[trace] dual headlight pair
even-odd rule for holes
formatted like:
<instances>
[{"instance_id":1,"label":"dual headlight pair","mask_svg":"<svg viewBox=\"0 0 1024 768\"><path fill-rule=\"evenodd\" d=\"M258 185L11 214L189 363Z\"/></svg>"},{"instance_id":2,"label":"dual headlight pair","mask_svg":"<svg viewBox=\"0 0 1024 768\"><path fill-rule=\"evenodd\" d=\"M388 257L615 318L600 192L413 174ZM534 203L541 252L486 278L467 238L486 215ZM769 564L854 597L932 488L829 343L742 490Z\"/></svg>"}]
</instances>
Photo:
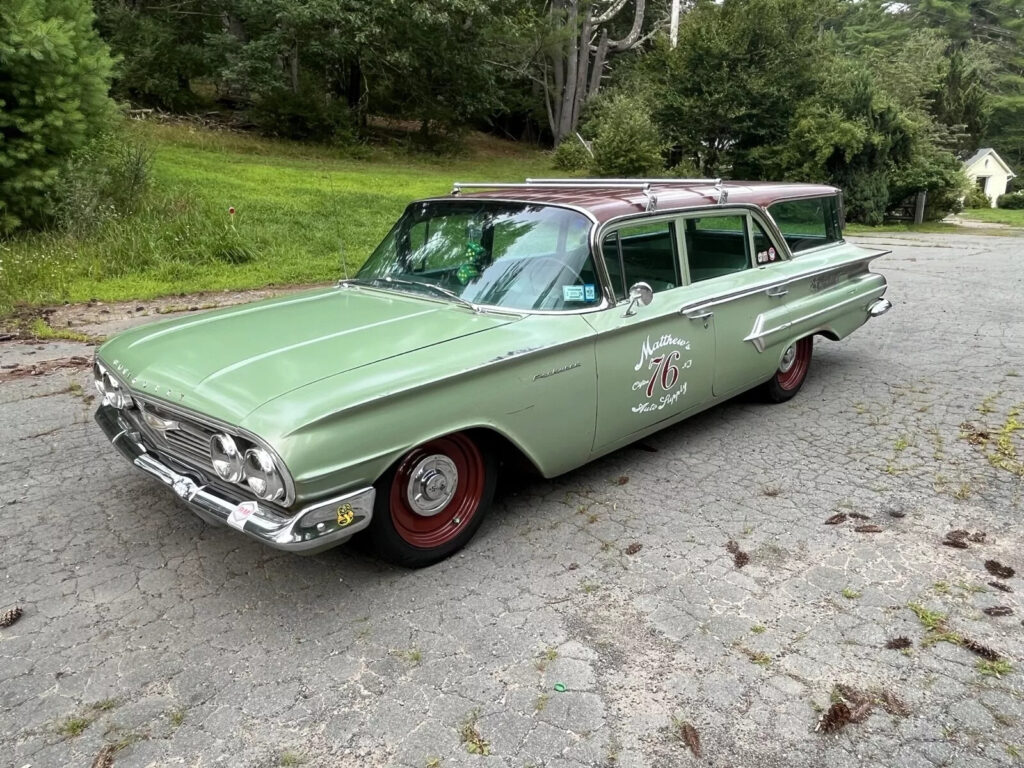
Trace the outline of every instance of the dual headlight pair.
<instances>
[{"instance_id":1,"label":"dual headlight pair","mask_svg":"<svg viewBox=\"0 0 1024 768\"><path fill-rule=\"evenodd\" d=\"M116 379L104 368L95 362L94 367L94 383L97 390L105 402L116 409L121 410L133 407L133 401L129 393L124 390Z\"/></svg>"},{"instance_id":2,"label":"dual headlight pair","mask_svg":"<svg viewBox=\"0 0 1024 768\"><path fill-rule=\"evenodd\" d=\"M210 455L213 468L221 479L231 483L247 485L254 494L261 499L269 501L277 501L285 497L286 491L284 479L269 452L259 447L251 447L243 452L232 437L225 433L217 433L210 439Z\"/></svg>"}]
</instances>

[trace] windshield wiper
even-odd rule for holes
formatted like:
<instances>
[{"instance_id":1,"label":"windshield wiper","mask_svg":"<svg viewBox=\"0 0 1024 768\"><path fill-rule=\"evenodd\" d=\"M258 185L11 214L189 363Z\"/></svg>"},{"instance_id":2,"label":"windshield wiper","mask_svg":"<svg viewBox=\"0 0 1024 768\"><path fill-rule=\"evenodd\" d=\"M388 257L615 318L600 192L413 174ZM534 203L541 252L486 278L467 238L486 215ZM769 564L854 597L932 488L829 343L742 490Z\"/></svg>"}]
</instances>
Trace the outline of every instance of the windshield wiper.
<instances>
[{"instance_id":1,"label":"windshield wiper","mask_svg":"<svg viewBox=\"0 0 1024 768\"><path fill-rule=\"evenodd\" d=\"M441 286L435 284L387 276L367 279L355 278L360 282L367 282L371 284L384 283L411 287L415 289L420 288L425 288L440 294L449 299L469 308L476 313L482 311L477 305L460 296L456 293ZM356 282L354 280L345 282Z\"/></svg>"}]
</instances>

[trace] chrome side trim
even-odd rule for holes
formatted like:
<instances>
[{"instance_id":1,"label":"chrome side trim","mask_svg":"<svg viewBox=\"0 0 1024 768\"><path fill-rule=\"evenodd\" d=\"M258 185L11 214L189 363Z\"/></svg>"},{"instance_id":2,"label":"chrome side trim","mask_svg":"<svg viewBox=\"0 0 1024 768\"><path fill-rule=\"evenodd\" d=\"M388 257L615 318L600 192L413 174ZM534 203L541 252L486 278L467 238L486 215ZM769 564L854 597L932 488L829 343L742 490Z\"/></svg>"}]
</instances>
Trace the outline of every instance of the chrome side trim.
<instances>
[{"instance_id":1,"label":"chrome side trim","mask_svg":"<svg viewBox=\"0 0 1024 768\"><path fill-rule=\"evenodd\" d=\"M882 286L875 285L869 290L837 303L787 322L769 329L764 329L764 315L758 316L751 334L744 338L744 341L752 342L759 352L763 352L767 346L765 340L772 335L786 331L795 325L801 324L851 304L868 300ZM865 311L870 312L869 306L874 306L865 304Z\"/></svg>"},{"instance_id":2,"label":"chrome side trim","mask_svg":"<svg viewBox=\"0 0 1024 768\"><path fill-rule=\"evenodd\" d=\"M117 448L135 467L165 484L199 516L210 523L229 526L262 543L277 549L311 555L344 543L355 533L366 528L372 519L376 490L372 487L363 488L308 505L293 515L285 515L262 503L246 499L232 499L196 482L193 478L175 471L149 453L143 445L132 440L128 431L120 429L117 412L108 406L100 406L95 415L95 420Z\"/></svg>"},{"instance_id":3,"label":"chrome side trim","mask_svg":"<svg viewBox=\"0 0 1024 768\"><path fill-rule=\"evenodd\" d=\"M760 293L776 288L787 286L799 281L846 268L864 262L868 262L891 252L889 251L879 251L854 257L828 266L804 271L759 284L753 288L744 288L712 295L711 297L697 300L685 305L680 309L680 313L684 313L693 309L714 306L733 300Z\"/></svg>"}]
</instances>

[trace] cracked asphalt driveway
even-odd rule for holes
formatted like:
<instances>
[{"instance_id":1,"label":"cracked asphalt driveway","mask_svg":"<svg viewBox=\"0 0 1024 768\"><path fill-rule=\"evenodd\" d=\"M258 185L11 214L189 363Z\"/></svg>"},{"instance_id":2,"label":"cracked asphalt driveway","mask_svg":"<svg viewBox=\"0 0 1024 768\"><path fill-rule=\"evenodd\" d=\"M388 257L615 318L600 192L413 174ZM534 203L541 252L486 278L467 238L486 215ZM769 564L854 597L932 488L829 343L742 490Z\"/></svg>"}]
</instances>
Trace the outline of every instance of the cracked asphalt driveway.
<instances>
[{"instance_id":1,"label":"cracked asphalt driveway","mask_svg":"<svg viewBox=\"0 0 1024 768\"><path fill-rule=\"evenodd\" d=\"M775 407L738 399L558 479L506 488L474 542L462 554L427 570L395 570L348 547L309 559L280 554L199 520L115 454L93 423L86 370L62 370L0 383L0 611L20 604L24 617L0 632L0 765L87 766L104 753L117 766L546 766L1011 766L1024 759L1022 460L1024 453L1024 238L909 235L871 242L895 251L875 264L889 277L895 309L839 344L819 341L808 381L795 401ZM841 725L843 709L857 721L831 732L815 727L834 703L829 724ZM1014 568L1017 575L997 579L985 561ZM886 648L903 637L910 647Z\"/></svg>"}]
</instances>

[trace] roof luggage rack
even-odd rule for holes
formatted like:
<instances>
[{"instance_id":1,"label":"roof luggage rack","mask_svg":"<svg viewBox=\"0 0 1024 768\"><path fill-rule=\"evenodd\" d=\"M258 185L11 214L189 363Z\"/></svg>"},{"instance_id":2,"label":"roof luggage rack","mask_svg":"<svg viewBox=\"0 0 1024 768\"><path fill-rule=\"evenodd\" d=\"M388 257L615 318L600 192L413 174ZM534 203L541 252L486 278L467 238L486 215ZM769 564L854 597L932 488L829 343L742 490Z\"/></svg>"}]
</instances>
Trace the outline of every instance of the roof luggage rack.
<instances>
[{"instance_id":1,"label":"roof luggage rack","mask_svg":"<svg viewBox=\"0 0 1024 768\"><path fill-rule=\"evenodd\" d=\"M571 178L527 178L524 183L491 182L453 182L451 196L459 196L463 189L582 189L606 188L638 190L646 197L646 211L654 211L657 207L657 196L651 192L652 185L677 185L682 186L715 185L715 203L726 203L729 192L722 187L722 179L671 179Z\"/></svg>"},{"instance_id":2,"label":"roof luggage rack","mask_svg":"<svg viewBox=\"0 0 1024 768\"><path fill-rule=\"evenodd\" d=\"M530 185L545 184L558 184L569 183L587 186L617 186L624 184L641 182L649 184L666 185L717 185L722 183L722 178L589 178L527 178L526 183Z\"/></svg>"}]
</instances>

